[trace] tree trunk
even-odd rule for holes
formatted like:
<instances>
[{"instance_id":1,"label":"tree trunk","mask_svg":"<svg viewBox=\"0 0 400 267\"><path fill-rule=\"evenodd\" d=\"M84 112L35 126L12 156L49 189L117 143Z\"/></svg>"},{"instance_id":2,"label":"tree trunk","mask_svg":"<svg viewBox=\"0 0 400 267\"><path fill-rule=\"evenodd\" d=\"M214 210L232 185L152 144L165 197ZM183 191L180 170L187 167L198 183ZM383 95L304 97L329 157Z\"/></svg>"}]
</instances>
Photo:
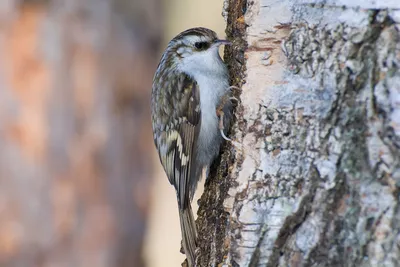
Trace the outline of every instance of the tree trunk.
<instances>
[{"instance_id":1,"label":"tree trunk","mask_svg":"<svg viewBox=\"0 0 400 267\"><path fill-rule=\"evenodd\" d=\"M198 261L200 266L400 266L400 213L399 198L400 174L400 2L386 0L340 1L296 1L229 0L227 4L227 33L234 45L225 52L231 75L231 84L241 87L241 91L234 91L240 102L236 108L236 121L229 135L236 141L237 145L226 144L209 177L200 204L198 223L200 249Z\"/></svg>"},{"instance_id":2,"label":"tree trunk","mask_svg":"<svg viewBox=\"0 0 400 267\"><path fill-rule=\"evenodd\" d=\"M144 265L141 258L142 243L146 223L152 167L152 156L148 147L153 147L148 107L152 76L156 67L161 20L158 0L129 1L125 0L27 0L23 1L9 0L0 3L0 207L0 267L25 266L128 267Z\"/></svg>"}]
</instances>

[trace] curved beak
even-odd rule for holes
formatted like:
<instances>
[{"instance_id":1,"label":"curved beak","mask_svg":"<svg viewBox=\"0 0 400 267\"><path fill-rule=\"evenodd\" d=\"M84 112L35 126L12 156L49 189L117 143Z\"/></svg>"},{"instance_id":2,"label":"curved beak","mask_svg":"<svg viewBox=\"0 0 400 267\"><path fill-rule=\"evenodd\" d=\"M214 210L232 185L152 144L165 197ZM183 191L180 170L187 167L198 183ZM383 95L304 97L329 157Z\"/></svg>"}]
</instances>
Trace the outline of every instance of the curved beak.
<instances>
[{"instance_id":1,"label":"curved beak","mask_svg":"<svg viewBox=\"0 0 400 267\"><path fill-rule=\"evenodd\" d=\"M223 45L231 45L232 43L230 41L226 40L219 39L215 41L214 44L214 45L218 46Z\"/></svg>"}]
</instances>

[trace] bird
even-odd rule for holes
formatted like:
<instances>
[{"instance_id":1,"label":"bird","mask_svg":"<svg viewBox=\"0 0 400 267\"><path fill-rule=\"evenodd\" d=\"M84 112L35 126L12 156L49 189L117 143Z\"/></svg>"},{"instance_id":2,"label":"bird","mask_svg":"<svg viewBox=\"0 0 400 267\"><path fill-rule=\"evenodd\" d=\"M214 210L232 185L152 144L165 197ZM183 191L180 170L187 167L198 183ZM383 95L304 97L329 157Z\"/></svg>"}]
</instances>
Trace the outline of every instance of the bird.
<instances>
[{"instance_id":1,"label":"bird","mask_svg":"<svg viewBox=\"0 0 400 267\"><path fill-rule=\"evenodd\" d=\"M228 139L225 134L232 118L232 103L230 97L229 76L227 67L219 54L219 46L224 45L230 45L230 41L219 39L214 31L201 27L186 30L180 33L169 42L161 58L153 79L151 99L151 109L153 136L160 160L170 183L175 187L177 199L182 237L182 245L188 261L189 266L195 266L196 262L197 236L197 230L192 211L191 204L196 188L204 170L207 174L210 166L219 153L220 147L224 139Z\"/></svg>"}]
</instances>

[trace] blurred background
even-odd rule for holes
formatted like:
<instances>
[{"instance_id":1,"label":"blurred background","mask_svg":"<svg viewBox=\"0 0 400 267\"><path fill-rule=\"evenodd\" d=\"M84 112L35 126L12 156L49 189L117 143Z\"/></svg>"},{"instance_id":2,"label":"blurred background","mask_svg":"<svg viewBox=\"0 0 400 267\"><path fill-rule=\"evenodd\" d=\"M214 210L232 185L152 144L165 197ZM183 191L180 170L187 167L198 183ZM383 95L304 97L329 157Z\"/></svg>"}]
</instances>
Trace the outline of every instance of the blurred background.
<instances>
[{"instance_id":1,"label":"blurred background","mask_svg":"<svg viewBox=\"0 0 400 267\"><path fill-rule=\"evenodd\" d=\"M184 258L179 252L181 239L175 194L162 170L153 144L149 109L152 78L162 52L168 41L178 33L190 27L203 26L213 29L223 38L225 25L221 15L223 0L41 0L0 0L0 267L50 266L55 267L86 267L179 266Z\"/></svg>"}]
</instances>

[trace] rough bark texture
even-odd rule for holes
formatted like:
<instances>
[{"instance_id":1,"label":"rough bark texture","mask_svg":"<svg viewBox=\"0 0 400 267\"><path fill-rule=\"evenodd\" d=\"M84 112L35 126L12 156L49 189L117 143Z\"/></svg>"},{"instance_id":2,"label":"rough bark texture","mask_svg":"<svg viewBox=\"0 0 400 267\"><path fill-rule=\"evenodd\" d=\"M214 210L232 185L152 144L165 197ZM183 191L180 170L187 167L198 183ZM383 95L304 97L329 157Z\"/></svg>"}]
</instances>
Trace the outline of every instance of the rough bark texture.
<instances>
[{"instance_id":1,"label":"rough bark texture","mask_svg":"<svg viewBox=\"0 0 400 267\"><path fill-rule=\"evenodd\" d=\"M240 1L228 0L226 4L227 33L234 41L234 46L227 51L226 58L231 70L232 84L241 86L240 103L236 110L236 122L230 135L240 146L227 145L205 188L205 193L201 199L198 220L200 237L199 266L400 266L400 217L399 198L400 174L400 1L352 1L351 5L346 1L299 1L295 0L277 1L268 0Z\"/></svg>"},{"instance_id":2,"label":"rough bark texture","mask_svg":"<svg viewBox=\"0 0 400 267\"><path fill-rule=\"evenodd\" d=\"M86 1L74 0L22 1L13 0L0 2L0 180L0 266L142 266L141 251L149 197L148 192L150 182L152 158L148 149L152 145L148 106L152 75L157 63L156 55L160 31L159 1L126 1L120 0Z\"/></svg>"}]
</instances>

